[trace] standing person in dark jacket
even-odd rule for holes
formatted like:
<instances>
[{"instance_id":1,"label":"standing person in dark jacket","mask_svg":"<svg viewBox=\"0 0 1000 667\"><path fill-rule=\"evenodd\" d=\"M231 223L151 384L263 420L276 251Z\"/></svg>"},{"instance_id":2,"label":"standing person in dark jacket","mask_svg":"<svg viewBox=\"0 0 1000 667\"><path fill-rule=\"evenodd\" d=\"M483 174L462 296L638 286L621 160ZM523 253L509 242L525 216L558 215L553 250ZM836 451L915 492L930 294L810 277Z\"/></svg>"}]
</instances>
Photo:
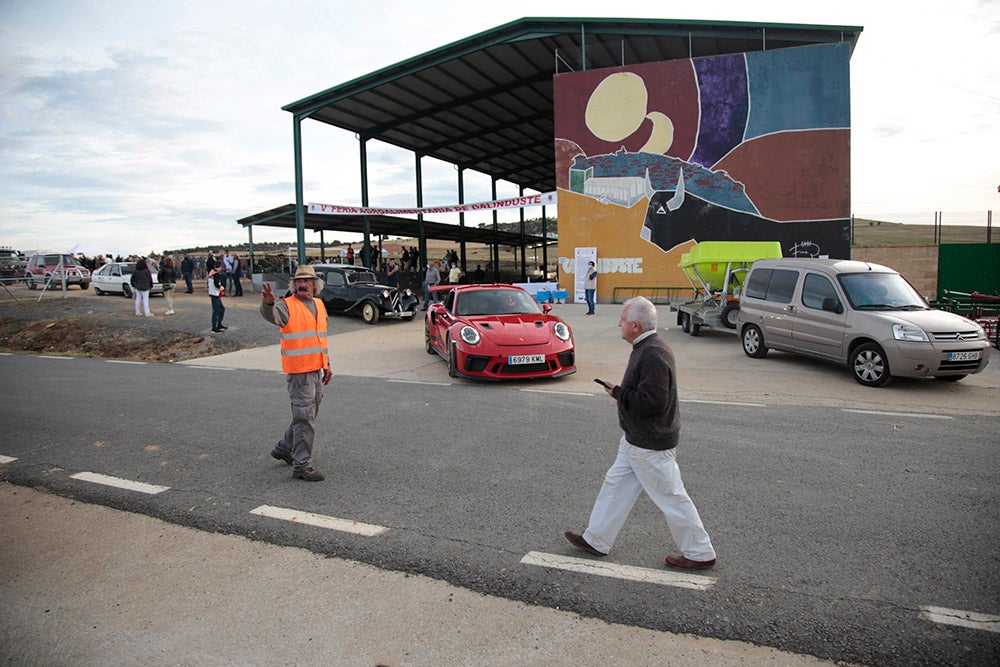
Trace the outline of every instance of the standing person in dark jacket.
<instances>
[{"instance_id":1,"label":"standing person in dark jacket","mask_svg":"<svg viewBox=\"0 0 1000 667\"><path fill-rule=\"evenodd\" d=\"M165 257L162 263L162 267L158 273L158 280L161 284L163 289L163 294L166 300L167 308L165 315L174 315L173 292L175 288L177 275L172 257Z\"/></svg>"},{"instance_id":2,"label":"standing person in dark jacket","mask_svg":"<svg viewBox=\"0 0 1000 667\"><path fill-rule=\"evenodd\" d=\"M230 276L234 291L234 296L239 297L244 296L241 281L242 276L243 278L243 264L237 254L233 253L232 256L232 270Z\"/></svg>"},{"instance_id":3,"label":"standing person in dark jacket","mask_svg":"<svg viewBox=\"0 0 1000 667\"><path fill-rule=\"evenodd\" d=\"M193 284L192 282L195 265L189 255L185 255L180 267L186 286L186 293L190 294L193 293Z\"/></svg>"},{"instance_id":4,"label":"standing person in dark jacket","mask_svg":"<svg viewBox=\"0 0 1000 667\"><path fill-rule=\"evenodd\" d=\"M644 491L663 513L672 538L682 555L667 555L667 566L686 569L708 568L716 563L716 554L695 506L685 490L675 456L680 429L675 363L672 351L657 334L657 313L654 305L642 296L625 301L619 322L621 337L633 346L621 385L614 386L602 381L607 394L617 401L619 423L623 431L615 461L607 473L593 508L587 528L583 535L568 530L563 534L576 548L598 556L605 556L613 545L640 492Z\"/></svg>"},{"instance_id":5,"label":"standing person in dark jacket","mask_svg":"<svg viewBox=\"0 0 1000 667\"><path fill-rule=\"evenodd\" d=\"M131 276L130 281L135 297L135 316L144 315L151 318L153 315L149 307L149 295L153 285L153 281L152 276L145 259L139 259L136 264L136 269Z\"/></svg>"},{"instance_id":6,"label":"standing person in dark jacket","mask_svg":"<svg viewBox=\"0 0 1000 667\"><path fill-rule=\"evenodd\" d=\"M220 265L216 265L209 272L207 282L212 308L212 333L219 333L228 328L222 324L225 311L225 307L222 301L222 297L224 293L224 274L222 273Z\"/></svg>"}]
</instances>

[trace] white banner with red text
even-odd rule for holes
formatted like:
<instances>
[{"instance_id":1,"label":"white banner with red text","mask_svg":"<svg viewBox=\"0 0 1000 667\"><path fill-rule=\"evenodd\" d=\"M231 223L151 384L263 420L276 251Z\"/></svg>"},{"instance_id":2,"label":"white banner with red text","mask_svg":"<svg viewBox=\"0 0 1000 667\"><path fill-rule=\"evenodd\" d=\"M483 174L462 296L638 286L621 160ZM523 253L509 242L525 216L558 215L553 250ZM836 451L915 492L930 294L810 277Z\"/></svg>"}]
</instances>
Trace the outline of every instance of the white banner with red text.
<instances>
[{"instance_id":1,"label":"white banner with red text","mask_svg":"<svg viewBox=\"0 0 1000 667\"><path fill-rule=\"evenodd\" d=\"M332 204L309 203L307 211L312 214L343 215L402 215L435 214L469 212L540 206L549 206L557 204L557 192L553 191L545 193L484 202L417 208L387 208L347 206Z\"/></svg>"}]
</instances>

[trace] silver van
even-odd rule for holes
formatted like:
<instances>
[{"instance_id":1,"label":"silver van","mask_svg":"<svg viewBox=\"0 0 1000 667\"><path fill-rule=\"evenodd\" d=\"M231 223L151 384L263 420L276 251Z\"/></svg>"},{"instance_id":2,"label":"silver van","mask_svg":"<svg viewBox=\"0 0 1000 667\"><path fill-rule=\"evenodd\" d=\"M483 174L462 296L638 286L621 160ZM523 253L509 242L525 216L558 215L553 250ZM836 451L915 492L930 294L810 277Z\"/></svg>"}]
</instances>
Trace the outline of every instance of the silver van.
<instances>
[{"instance_id":1,"label":"silver van","mask_svg":"<svg viewBox=\"0 0 1000 667\"><path fill-rule=\"evenodd\" d=\"M758 260L752 265L741 296L738 328L744 352L751 357L764 358L769 348L802 354L848 366L858 383L874 387L886 385L894 377L931 377L946 381L956 381L985 369L990 357L989 343L981 326L965 317L932 308L901 274L885 266L857 261L825 259L784 258Z\"/></svg>"}]
</instances>

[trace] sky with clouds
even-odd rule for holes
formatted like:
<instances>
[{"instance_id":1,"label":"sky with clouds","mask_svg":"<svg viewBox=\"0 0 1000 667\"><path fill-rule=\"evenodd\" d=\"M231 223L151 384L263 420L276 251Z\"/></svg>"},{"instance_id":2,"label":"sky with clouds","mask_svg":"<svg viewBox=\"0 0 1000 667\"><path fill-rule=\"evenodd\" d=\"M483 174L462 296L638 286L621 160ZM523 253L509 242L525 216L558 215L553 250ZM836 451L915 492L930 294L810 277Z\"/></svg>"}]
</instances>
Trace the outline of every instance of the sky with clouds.
<instances>
[{"instance_id":1,"label":"sky with clouds","mask_svg":"<svg viewBox=\"0 0 1000 667\"><path fill-rule=\"evenodd\" d=\"M453 0L355 2L307 0L0 0L0 244L27 252L36 249L123 253L246 242L246 233L236 219L294 201L292 117L280 107L359 76L525 16L639 17L863 26L852 60L852 208L855 214L930 223L934 211L946 211L947 221L985 222L986 210L1000 210L1000 5L999 0L845 0L830 2L718 0L681 6L641 0L621 4L589 1L475 3ZM308 121L303 126L305 201L359 205L358 144L350 132ZM369 193L372 206L407 207L415 204L412 154L373 141L369 145ZM452 166L424 159L425 205L454 204L456 175ZM488 176L466 172L466 202L490 200ZM257 229L253 240L294 242L294 231ZM500 184L501 198L518 193L512 184ZM307 233L307 242L319 242L318 234ZM487 221L467 216L468 225Z\"/></svg>"}]
</instances>

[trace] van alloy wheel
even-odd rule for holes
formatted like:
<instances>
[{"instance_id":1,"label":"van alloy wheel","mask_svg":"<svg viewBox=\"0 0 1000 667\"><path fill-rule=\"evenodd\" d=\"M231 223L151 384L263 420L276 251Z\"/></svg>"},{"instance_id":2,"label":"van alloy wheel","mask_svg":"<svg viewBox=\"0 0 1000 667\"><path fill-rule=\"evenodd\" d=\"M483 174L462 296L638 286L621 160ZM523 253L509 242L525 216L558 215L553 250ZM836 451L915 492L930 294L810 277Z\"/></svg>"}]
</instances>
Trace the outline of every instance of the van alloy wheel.
<instances>
[{"instance_id":1,"label":"van alloy wheel","mask_svg":"<svg viewBox=\"0 0 1000 667\"><path fill-rule=\"evenodd\" d=\"M852 354L851 369L855 380L860 384L871 387L879 387L884 386L890 382L892 378L887 360L884 352L880 346L874 343L866 343L857 347Z\"/></svg>"},{"instance_id":2,"label":"van alloy wheel","mask_svg":"<svg viewBox=\"0 0 1000 667\"><path fill-rule=\"evenodd\" d=\"M746 355L752 358L762 358L767 354L768 350L764 342L763 334L757 326L752 324L746 326L742 332L741 339L743 349Z\"/></svg>"}]
</instances>

